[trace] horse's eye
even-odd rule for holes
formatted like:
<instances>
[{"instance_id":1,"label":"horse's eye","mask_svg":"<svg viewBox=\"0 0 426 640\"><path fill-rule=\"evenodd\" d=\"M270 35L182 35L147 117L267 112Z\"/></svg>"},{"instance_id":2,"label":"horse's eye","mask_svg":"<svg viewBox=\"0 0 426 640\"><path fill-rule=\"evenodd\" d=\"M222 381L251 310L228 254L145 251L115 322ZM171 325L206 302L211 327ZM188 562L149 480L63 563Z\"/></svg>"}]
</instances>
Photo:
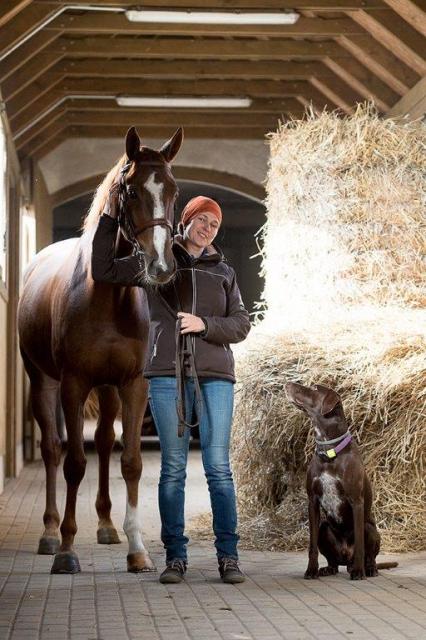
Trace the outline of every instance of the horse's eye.
<instances>
[{"instance_id":1,"label":"horse's eye","mask_svg":"<svg viewBox=\"0 0 426 640\"><path fill-rule=\"evenodd\" d=\"M133 199L137 199L137 191L132 187L128 187L127 193L128 193L129 198Z\"/></svg>"}]
</instances>

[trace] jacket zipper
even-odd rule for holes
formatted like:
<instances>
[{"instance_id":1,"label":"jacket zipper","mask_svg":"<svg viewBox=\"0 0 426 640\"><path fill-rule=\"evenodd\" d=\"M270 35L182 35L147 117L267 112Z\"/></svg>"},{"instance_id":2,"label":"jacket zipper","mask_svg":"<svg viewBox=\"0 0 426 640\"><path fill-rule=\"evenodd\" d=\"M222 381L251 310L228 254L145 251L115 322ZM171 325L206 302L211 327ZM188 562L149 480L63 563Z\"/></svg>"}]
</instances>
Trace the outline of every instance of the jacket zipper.
<instances>
[{"instance_id":1,"label":"jacket zipper","mask_svg":"<svg viewBox=\"0 0 426 640\"><path fill-rule=\"evenodd\" d=\"M157 352L157 347L160 336L163 330L161 328L158 334L154 343L153 349L150 361L151 364L153 360L156 356Z\"/></svg>"},{"instance_id":2,"label":"jacket zipper","mask_svg":"<svg viewBox=\"0 0 426 640\"><path fill-rule=\"evenodd\" d=\"M195 315L196 311L196 288L195 271L194 266L191 267L192 277L192 292L193 296L192 303L192 315ZM190 338L192 339L192 343L194 358L194 367L195 365L195 337L194 335ZM194 374L196 372L193 372L193 376Z\"/></svg>"}]
</instances>

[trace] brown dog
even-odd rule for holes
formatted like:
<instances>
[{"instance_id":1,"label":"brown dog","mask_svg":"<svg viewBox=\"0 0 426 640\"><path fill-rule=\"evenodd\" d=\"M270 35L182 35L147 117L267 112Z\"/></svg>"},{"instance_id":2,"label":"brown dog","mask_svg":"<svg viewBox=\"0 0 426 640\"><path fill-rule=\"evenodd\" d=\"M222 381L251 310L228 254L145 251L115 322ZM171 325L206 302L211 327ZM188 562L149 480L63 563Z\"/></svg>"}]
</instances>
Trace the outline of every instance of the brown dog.
<instances>
[{"instance_id":1,"label":"brown dog","mask_svg":"<svg viewBox=\"0 0 426 640\"><path fill-rule=\"evenodd\" d=\"M339 565L346 566L352 580L358 580L378 575L378 568L382 569L395 567L398 563L375 563L380 547L380 538L372 512L372 488L364 468L358 448L349 433L340 397L335 391L321 385L307 387L290 381L284 386L290 401L310 417L314 426L317 450L307 469L307 490L309 501L309 521L310 533L309 562L304 577L308 579L337 574ZM327 559L328 567L318 568L318 550ZM320 505L325 513L326 519L320 525Z\"/></svg>"}]
</instances>

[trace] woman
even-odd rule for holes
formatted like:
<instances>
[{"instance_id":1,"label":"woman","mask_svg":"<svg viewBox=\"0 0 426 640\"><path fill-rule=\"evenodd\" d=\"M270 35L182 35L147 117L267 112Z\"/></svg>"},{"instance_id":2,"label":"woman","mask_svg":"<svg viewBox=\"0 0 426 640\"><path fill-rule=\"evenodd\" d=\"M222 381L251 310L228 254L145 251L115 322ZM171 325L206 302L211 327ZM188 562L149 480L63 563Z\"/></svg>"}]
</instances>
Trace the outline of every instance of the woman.
<instances>
[{"instance_id":1,"label":"woman","mask_svg":"<svg viewBox=\"0 0 426 640\"><path fill-rule=\"evenodd\" d=\"M218 204L210 198L199 196L189 201L182 212L180 228L182 234L174 237L173 250L177 265L176 277L171 283L148 292L150 312L150 346L144 374L150 381L149 400L161 444L161 471L159 485L159 505L162 525L161 538L166 550L166 568L160 576L161 583L174 583L182 581L187 567L187 538L184 534L184 508L186 469L190 435L190 430L186 428L183 437L178 436L178 418L176 408L175 330L177 317L181 318L181 334L191 334L195 368L198 375L202 399L200 438L203 465L209 488L213 518L213 525L220 576L225 583L243 582L245 578L238 565L236 500L232 475L229 462L229 449L233 407L234 361L229 344L244 340L250 329L249 315L242 302L234 271L225 261L221 250L213 243L222 222L222 213ZM93 261L105 264L105 247L112 247L118 225L101 220L105 217L116 218L116 199L111 199L109 209L101 217L93 242ZM186 421L190 421L196 404L196 387L192 370L186 367L185 392ZM105 266L105 281L110 270Z\"/></svg>"}]
</instances>

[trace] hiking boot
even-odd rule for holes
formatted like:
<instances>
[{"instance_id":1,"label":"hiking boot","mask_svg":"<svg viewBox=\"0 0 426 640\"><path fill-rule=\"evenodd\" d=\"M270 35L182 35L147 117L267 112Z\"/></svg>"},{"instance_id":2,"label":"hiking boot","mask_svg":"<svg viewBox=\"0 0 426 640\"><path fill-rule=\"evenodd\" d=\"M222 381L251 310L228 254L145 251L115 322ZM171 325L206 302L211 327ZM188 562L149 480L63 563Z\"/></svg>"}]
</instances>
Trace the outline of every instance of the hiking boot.
<instances>
[{"instance_id":1,"label":"hiking boot","mask_svg":"<svg viewBox=\"0 0 426 640\"><path fill-rule=\"evenodd\" d=\"M184 577L186 571L187 565L186 561L180 558L176 558L166 563L166 569L162 572L160 576L159 581L164 584L178 583L182 581Z\"/></svg>"},{"instance_id":2,"label":"hiking boot","mask_svg":"<svg viewBox=\"0 0 426 640\"><path fill-rule=\"evenodd\" d=\"M245 576L238 566L238 561L231 557L225 557L219 559L219 571L221 579L225 583L232 584L241 583L245 581Z\"/></svg>"}]
</instances>

